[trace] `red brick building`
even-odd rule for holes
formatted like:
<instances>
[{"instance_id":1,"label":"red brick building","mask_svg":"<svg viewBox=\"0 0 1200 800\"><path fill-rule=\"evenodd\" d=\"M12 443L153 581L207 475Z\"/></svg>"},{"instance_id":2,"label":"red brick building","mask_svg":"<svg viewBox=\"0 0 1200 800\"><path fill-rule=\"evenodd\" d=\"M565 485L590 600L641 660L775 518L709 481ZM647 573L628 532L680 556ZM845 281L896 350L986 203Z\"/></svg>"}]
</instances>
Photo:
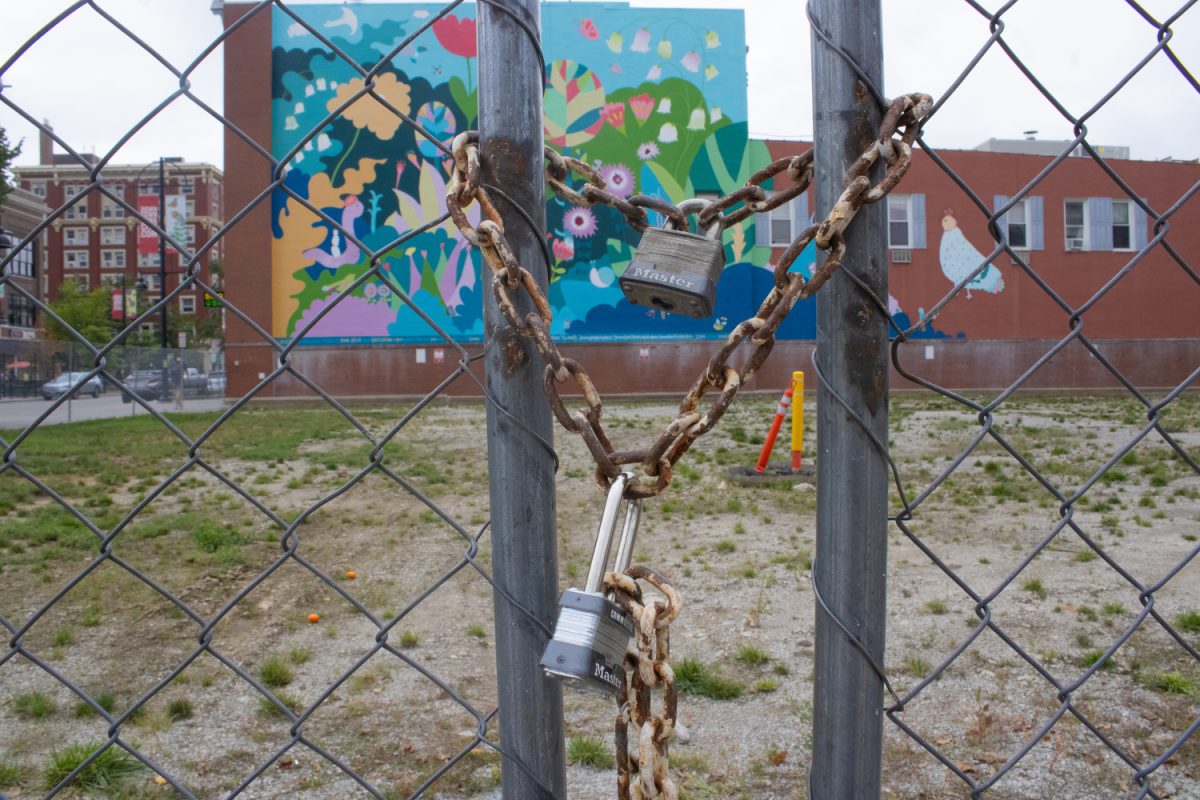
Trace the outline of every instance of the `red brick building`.
<instances>
[{"instance_id":1,"label":"red brick building","mask_svg":"<svg viewBox=\"0 0 1200 800\"><path fill-rule=\"evenodd\" d=\"M42 134L40 165L13 167L17 185L41 199L51 212L70 203L46 230L41 288L45 299L54 300L64 280L72 279L87 289L107 285L114 289L114 315L121 314L119 303L126 301L133 312L133 295L140 279L144 284L140 307L161 296L158 236L119 205L97 189L86 191L92 180L89 167L82 166L72 157L52 153L51 137ZM223 221L223 171L210 164L168 161L164 166L162 190L166 197L183 196L187 215L183 233L185 248L198 251L216 233ZM106 165L102 171L105 188L120 194L129 206L146 209L147 216L156 216L159 193L159 162L141 165ZM179 253L167 247L165 265L165 290L169 292L179 285L186 263ZM203 305L203 292L189 291L178 296L178 309L182 314L204 316L209 312ZM201 280L212 282L211 265L223 258L221 241L199 257ZM146 333L158 331L158 323L152 319L141 324Z\"/></svg>"}]
</instances>

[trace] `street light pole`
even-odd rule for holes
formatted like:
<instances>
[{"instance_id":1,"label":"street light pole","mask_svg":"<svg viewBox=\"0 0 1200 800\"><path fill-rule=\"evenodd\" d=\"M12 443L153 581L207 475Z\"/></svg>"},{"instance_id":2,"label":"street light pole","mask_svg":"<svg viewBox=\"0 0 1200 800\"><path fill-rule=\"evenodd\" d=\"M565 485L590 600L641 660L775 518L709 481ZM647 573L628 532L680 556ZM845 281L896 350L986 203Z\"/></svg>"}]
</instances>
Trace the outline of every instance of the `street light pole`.
<instances>
[{"instance_id":1,"label":"street light pole","mask_svg":"<svg viewBox=\"0 0 1200 800\"><path fill-rule=\"evenodd\" d=\"M161 229L166 232L165 203L165 157L160 156L159 161L158 190L158 222ZM165 279L165 255L166 247L165 236L160 232L159 239L159 255L160 299L166 296ZM161 347L165 352L168 348L168 318L167 307L165 303L161 309Z\"/></svg>"}]
</instances>

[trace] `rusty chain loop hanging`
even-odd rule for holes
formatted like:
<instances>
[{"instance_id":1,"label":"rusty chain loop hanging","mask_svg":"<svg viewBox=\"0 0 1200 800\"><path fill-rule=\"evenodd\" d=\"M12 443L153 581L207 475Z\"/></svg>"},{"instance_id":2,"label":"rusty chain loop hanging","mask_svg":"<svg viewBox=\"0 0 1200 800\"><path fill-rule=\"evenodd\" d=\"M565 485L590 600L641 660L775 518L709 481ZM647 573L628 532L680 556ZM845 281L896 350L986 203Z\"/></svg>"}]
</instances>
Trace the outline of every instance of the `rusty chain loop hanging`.
<instances>
[{"instance_id":1,"label":"rusty chain loop hanging","mask_svg":"<svg viewBox=\"0 0 1200 800\"><path fill-rule=\"evenodd\" d=\"M618 800L648 800L659 797L669 800L677 800L678 794L668 770L668 744L674 734L677 710L677 698L674 673L669 664L669 625L678 616L682 602L680 594L659 574L645 567L635 566L620 574L605 573L605 589L614 591L614 600L635 622L637 644L626 653L626 682L621 691L615 729L615 742L618 776ZM637 579L644 580L663 594L663 599L644 600ZM662 715L651 714L651 689L662 686ZM636 737L636 755L629 752L629 735L631 725Z\"/></svg>"},{"instance_id":2,"label":"rusty chain loop hanging","mask_svg":"<svg viewBox=\"0 0 1200 800\"><path fill-rule=\"evenodd\" d=\"M493 275L492 289L503 317L517 332L533 340L546 362L544 384L550 407L564 428L580 435L595 460L597 481L606 488L622 470L622 465L639 463L652 481L632 481L625 493L630 499L657 496L671 483L673 465L685 454L695 440L715 426L742 385L763 364L774 346L776 330L798 301L813 296L841 264L845 252L844 231L862 206L880 201L899 183L911 164L912 146L933 104L930 95L910 94L893 99L881 123L878 137L845 172L843 192L825 219L802 232L787 248L774 269L774 285L754 316L737 324L681 401L676 417L649 448L616 452L601 423L603 402L583 365L562 355L550 334L551 310L547 299L531 274L518 261L506 239L501 218L482 184L477 132L464 132L453 139L454 169L447 187L447 209L463 236L480 250ZM724 228L778 207L807 190L813 175L812 150L802 155L777 160L750 177L745 186L713 202L697 214L697 223L704 228L718 222ZM674 229L688 229L687 213L661 199L637 194L625 201L605 191L605 181L593 167L545 148L547 181L555 192L570 203L587 206L602 203L619 210L633 229L642 232L649 226L647 208L663 214ZM811 242L828 255L808 279L788 268ZM587 408L571 412L559 392L558 385L572 379L580 390ZM769 197L761 184L786 170L794 185ZM521 318L511 291L523 285L536 309ZM866 173L881 158L887 166L883 179L873 187ZM748 338L752 348L740 368L730 364L731 357ZM480 205L481 222L473 227L464 210L476 201ZM572 172L586 180L581 191L573 190L566 181ZM706 410L700 410L701 399L712 389L720 393Z\"/></svg>"}]
</instances>

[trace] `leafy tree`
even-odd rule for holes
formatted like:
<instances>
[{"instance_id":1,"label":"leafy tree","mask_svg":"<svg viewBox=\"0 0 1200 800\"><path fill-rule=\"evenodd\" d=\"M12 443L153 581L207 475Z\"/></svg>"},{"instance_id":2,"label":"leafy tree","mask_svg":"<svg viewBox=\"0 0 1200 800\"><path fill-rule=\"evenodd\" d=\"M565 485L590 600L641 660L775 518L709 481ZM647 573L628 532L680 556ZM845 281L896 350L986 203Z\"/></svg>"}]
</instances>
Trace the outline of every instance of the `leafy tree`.
<instances>
[{"instance_id":1,"label":"leafy tree","mask_svg":"<svg viewBox=\"0 0 1200 800\"><path fill-rule=\"evenodd\" d=\"M0 206L2 206L8 194L14 187L10 172L10 167L15 158L20 154L22 142L18 142L15 146L10 144L5 130L0 126Z\"/></svg>"},{"instance_id":2,"label":"leafy tree","mask_svg":"<svg viewBox=\"0 0 1200 800\"><path fill-rule=\"evenodd\" d=\"M83 289L77 281L68 278L61 285L56 299L47 305L68 324L93 344L107 343L114 336L114 323L111 318L112 288L106 285L91 290ZM63 341L77 341L75 336L55 319L47 314L45 318L46 330L51 338Z\"/></svg>"}]
</instances>

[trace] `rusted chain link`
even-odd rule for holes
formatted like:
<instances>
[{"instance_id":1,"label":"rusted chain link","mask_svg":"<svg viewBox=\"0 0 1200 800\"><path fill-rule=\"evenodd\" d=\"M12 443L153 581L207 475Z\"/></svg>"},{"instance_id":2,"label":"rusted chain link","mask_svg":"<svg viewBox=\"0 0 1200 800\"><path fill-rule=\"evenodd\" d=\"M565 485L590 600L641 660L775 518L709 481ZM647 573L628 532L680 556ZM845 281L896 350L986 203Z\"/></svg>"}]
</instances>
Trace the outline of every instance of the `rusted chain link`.
<instances>
[{"instance_id":1,"label":"rusted chain link","mask_svg":"<svg viewBox=\"0 0 1200 800\"><path fill-rule=\"evenodd\" d=\"M636 645L626 653L626 685L622 688L615 728L618 800L649 800L660 797L666 800L678 800L677 789L669 774L668 745L674 735L677 712L677 698L674 673L669 663L669 626L678 616L682 602L680 594L659 574L648 568L636 566L621 574L605 573L605 589L613 591L615 602L634 619L636 627ZM662 686L662 715L651 714L651 689ZM639 578L654 587L664 595L647 603L643 599ZM636 734L636 753L630 753L629 734L631 724Z\"/></svg>"},{"instance_id":2,"label":"rusted chain link","mask_svg":"<svg viewBox=\"0 0 1200 800\"><path fill-rule=\"evenodd\" d=\"M911 164L912 145L933 105L929 95L912 94L893 99L881 124L878 137L845 172L843 193L825 219L802 232L787 248L774 269L774 285L754 316L736 325L681 402L675 419L649 448L616 452L601 425L603 402L582 365L562 356L550 334L551 310L545 296L530 273L517 260L505 238L501 219L481 183L477 132L464 132L453 140L455 166L447 188L447 209L466 239L479 248L493 273L492 288L502 315L515 330L532 339L547 362L544 383L551 410L567 430L580 434L596 462L597 481L606 488L626 464L640 463L649 481L633 481L625 493L630 499L656 496L670 484L673 465L685 454L695 440L716 425L743 384L761 367L773 348L778 327L797 302L814 295L840 265L846 251L843 233L861 207L879 201L899 183ZM802 155L780 159L750 177L745 186L701 208L696 219L702 229L719 222L723 228L782 205L807 189L813 176L812 150ZM625 201L607 192L604 180L593 167L546 147L546 176L553 191L572 204L590 206L600 202L618 210L639 233L648 227L647 207L664 215L673 229L688 229L688 213L661 199L638 194ZM789 270L798 255L812 242L828 256L809 278ZM586 408L571 413L557 387L571 378L582 392ZM770 197L761 184L786 171L795 185ZM522 284L536 308L522 318L510 292ZM887 166L883 178L873 187L866 174L880 158ZM752 348L740 367L731 366L730 359L748 338ZM482 222L472 227L464 210L473 202L480 203ZM700 411L701 400L711 389L720 392L706 410ZM586 181L578 192L566 182L573 172Z\"/></svg>"}]
</instances>

